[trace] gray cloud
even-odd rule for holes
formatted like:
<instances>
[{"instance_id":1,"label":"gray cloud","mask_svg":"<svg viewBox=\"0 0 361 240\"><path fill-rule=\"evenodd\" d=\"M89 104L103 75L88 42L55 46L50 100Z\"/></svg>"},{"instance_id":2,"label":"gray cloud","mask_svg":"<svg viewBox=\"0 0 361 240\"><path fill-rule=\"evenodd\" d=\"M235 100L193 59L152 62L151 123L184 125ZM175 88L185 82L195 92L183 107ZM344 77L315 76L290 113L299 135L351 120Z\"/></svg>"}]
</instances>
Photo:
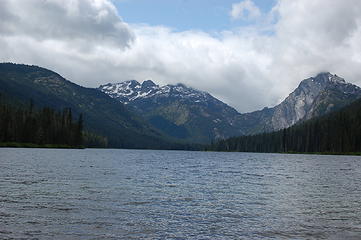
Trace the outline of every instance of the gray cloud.
<instances>
[{"instance_id":1,"label":"gray cloud","mask_svg":"<svg viewBox=\"0 0 361 240\"><path fill-rule=\"evenodd\" d=\"M298 85L299 81L322 71L330 71L344 77L349 81L361 85L361 17L358 13L361 9L361 2L357 0L330 1L326 0L279 0L277 4L267 16L261 16L267 19L278 19L275 23L268 25L259 25L217 33L217 37L201 31L175 32L165 27L141 25L128 25L121 20L112 4L106 0L49 1L27 0L3 0L0 12L0 45L4 47L0 53L0 60L40 65L54 70L81 85L94 87L107 82L116 82L131 79L143 80L152 79L161 84L182 82L196 88L208 91L243 112L249 111L276 104ZM263 29L271 30L272 33L264 34Z\"/></svg>"}]
</instances>

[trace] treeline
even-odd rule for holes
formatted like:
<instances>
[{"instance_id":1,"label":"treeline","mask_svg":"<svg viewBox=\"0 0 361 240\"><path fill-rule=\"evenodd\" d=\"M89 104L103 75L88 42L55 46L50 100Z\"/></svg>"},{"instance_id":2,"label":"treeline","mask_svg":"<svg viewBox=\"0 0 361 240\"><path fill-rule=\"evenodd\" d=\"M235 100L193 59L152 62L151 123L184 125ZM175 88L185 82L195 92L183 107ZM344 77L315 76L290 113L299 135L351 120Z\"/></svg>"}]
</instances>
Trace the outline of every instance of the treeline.
<instances>
[{"instance_id":1,"label":"treeline","mask_svg":"<svg viewBox=\"0 0 361 240\"><path fill-rule=\"evenodd\" d=\"M361 152L361 99L357 101L339 111L317 118L309 120L297 125L279 131L249 136L236 137L220 141L211 145L206 148L207 150L220 151L258 152L285 152L308 153L352 153Z\"/></svg>"},{"instance_id":2,"label":"treeline","mask_svg":"<svg viewBox=\"0 0 361 240\"><path fill-rule=\"evenodd\" d=\"M67 108L62 111L56 111L50 108L35 109L32 101L27 108L20 105L15 107L14 105L3 102L0 102L0 143L29 143L39 145L70 146L73 147L82 147L84 142L83 139L83 118L81 113L75 122L73 119L71 108Z\"/></svg>"}]
</instances>

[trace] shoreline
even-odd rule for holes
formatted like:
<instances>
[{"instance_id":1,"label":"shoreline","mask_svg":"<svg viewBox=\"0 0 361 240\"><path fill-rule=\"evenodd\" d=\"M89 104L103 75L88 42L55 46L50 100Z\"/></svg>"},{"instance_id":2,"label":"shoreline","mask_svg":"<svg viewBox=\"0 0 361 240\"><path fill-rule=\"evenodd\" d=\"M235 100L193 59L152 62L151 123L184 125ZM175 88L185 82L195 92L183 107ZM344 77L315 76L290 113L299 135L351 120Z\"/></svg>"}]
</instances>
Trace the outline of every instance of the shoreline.
<instances>
[{"instance_id":1,"label":"shoreline","mask_svg":"<svg viewBox=\"0 0 361 240\"><path fill-rule=\"evenodd\" d=\"M5 142L7 143L0 143L0 148L30 148L57 149L87 149L86 147L82 146L73 146L57 144L44 144L42 145L30 143ZM347 156L361 156L361 152L238 152L241 153L258 153L279 154L286 154L295 155L299 154L306 155L326 155ZM216 151L200 150L196 150L194 151L203 152L228 152L237 153L237 151ZM166 151L170 149L131 149L134 150L157 150L161 151L164 150ZM120 148L108 148L111 149L122 149ZM190 151L188 150L182 150L178 149L181 151ZM103 149L109 149L107 148L100 148Z\"/></svg>"},{"instance_id":2,"label":"shoreline","mask_svg":"<svg viewBox=\"0 0 361 240\"><path fill-rule=\"evenodd\" d=\"M26 143L8 142L3 142L1 143L0 144L0 148L37 148L52 149L50 148L57 149L85 149L85 147L83 146L73 146L58 144L42 144Z\"/></svg>"}]
</instances>

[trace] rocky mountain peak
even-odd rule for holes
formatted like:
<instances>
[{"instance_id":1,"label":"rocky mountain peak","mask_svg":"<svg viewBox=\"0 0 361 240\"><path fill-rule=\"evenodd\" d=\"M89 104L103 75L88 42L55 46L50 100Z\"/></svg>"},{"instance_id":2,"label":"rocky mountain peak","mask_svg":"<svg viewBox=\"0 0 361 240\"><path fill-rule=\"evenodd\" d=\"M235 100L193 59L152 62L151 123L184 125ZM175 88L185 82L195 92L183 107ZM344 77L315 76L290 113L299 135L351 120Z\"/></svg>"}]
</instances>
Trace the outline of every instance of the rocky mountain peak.
<instances>
[{"instance_id":1,"label":"rocky mountain peak","mask_svg":"<svg viewBox=\"0 0 361 240\"><path fill-rule=\"evenodd\" d=\"M314 98L322 92L328 91L332 89L334 90L336 89L341 92L345 94L353 94L359 91L361 89L357 86L347 82L342 78L336 75L337 74L332 74L328 72L322 72L314 77L308 78L302 81L296 89L285 100L286 102L290 98L295 98L303 95L308 98L310 104L313 102Z\"/></svg>"},{"instance_id":2,"label":"rocky mountain peak","mask_svg":"<svg viewBox=\"0 0 361 240\"><path fill-rule=\"evenodd\" d=\"M175 85L167 84L169 85L160 86L156 84L151 80L146 80L141 84L135 80L131 80L118 83L110 83L103 85L101 85L98 89L107 94L113 98L117 99L121 102L127 104L136 100L142 99L146 99L155 97L160 98L166 98L170 97L197 102L206 101L212 97L208 93L194 89L185 85L181 83Z\"/></svg>"},{"instance_id":3,"label":"rocky mountain peak","mask_svg":"<svg viewBox=\"0 0 361 240\"><path fill-rule=\"evenodd\" d=\"M157 85L151 80L145 80L142 84L142 88L149 88L158 87L158 85Z\"/></svg>"},{"instance_id":4,"label":"rocky mountain peak","mask_svg":"<svg viewBox=\"0 0 361 240\"><path fill-rule=\"evenodd\" d=\"M335 74L331 74L330 72L322 72L313 77L309 78L302 81L300 84L301 87L306 85L310 86L315 85L320 85L321 89L323 87L326 87L330 85L339 84L348 84L344 79L340 77Z\"/></svg>"},{"instance_id":5,"label":"rocky mountain peak","mask_svg":"<svg viewBox=\"0 0 361 240\"><path fill-rule=\"evenodd\" d=\"M341 106L343 102L349 102L361 96L361 89L357 86L347 82L342 78L328 72L323 72L313 77L303 80L295 90L280 104L274 108L275 113L272 119L273 129L277 130L291 126L301 120L305 120L328 112L337 105Z\"/></svg>"},{"instance_id":6,"label":"rocky mountain peak","mask_svg":"<svg viewBox=\"0 0 361 240\"><path fill-rule=\"evenodd\" d=\"M129 82L129 86L132 87L140 86L140 83L138 81L134 80L129 80L131 81L127 81ZM120 84L122 83L117 83Z\"/></svg>"},{"instance_id":7,"label":"rocky mountain peak","mask_svg":"<svg viewBox=\"0 0 361 240\"><path fill-rule=\"evenodd\" d=\"M129 81L116 84L108 84L100 86L99 90L127 105L147 119L152 125L170 136L184 139L188 139L197 142L208 142L214 139L243 134L237 127L232 125L234 117L239 114L236 110L206 92L198 90L181 83L159 86L150 80L146 80L141 85L133 84Z\"/></svg>"},{"instance_id":8,"label":"rocky mountain peak","mask_svg":"<svg viewBox=\"0 0 361 240\"><path fill-rule=\"evenodd\" d=\"M344 79L340 77L335 74L331 74L330 72L322 72L324 73L319 73L314 79L317 81L321 81L331 83L347 84L345 80Z\"/></svg>"}]
</instances>

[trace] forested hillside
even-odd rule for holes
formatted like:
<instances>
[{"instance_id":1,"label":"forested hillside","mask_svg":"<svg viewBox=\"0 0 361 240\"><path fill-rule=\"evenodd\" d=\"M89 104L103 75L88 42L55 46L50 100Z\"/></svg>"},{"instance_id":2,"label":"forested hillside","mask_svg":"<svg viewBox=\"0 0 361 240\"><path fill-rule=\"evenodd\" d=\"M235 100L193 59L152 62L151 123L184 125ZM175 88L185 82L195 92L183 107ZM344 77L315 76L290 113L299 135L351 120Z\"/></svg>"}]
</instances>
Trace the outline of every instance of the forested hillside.
<instances>
[{"instance_id":1,"label":"forested hillside","mask_svg":"<svg viewBox=\"0 0 361 240\"><path fill-rule=\"evenodd\" d=\"M281 130L275 132L248 136L237 137L223 140L213 144L207 148L208 150L223 151L258 152L294 152L307 153L311 152L344 153L350 153L361 152L361 99L345 107L339 111L320 117L312 119L300 124Z\"/></svg>"},{"instance_id":2,"label":"forested hillside","mask_svg":"<svg viewBox=\"0 0 361 240\"><path fill-rule=\"evenodd\" d=\"M0 97L0 143L4 144L15 143L20 143L35 144L41 146L45 145L79 147L83 147L83 118L81 114L79 115L78 119L74 121L71 109L67 108L62 111L56 111L51 108L45 107L39 110L35 108L32 102L30 102L28 108L21 105L17 106L5 103Z\"/></svg>"},{"instance_id":3,"label":"forested hillside","mask_svg":"<svg viewBox=\"0 0 361 240\"><path fill-rule=\"evenodd\" d=\"M155 129L140 117L130 111L122 104L103 93L95 89L82 87L67 80L58 74L47 69L35 66L7 63L0 63L0 93L6 94L12 102L27 103L31 98L36 106L40 108L49 107L58 111L62 111L66 108L71 108L74 116L78 116L83 112L84 126L85 130L92 133L87 135L87 139L93 139L97 142L96 135L106 137L108 141L108 147L121 148L142 148L165 149L172 149L187 148L188 146L174 142Z\"/></svg>"}]
</instances>

